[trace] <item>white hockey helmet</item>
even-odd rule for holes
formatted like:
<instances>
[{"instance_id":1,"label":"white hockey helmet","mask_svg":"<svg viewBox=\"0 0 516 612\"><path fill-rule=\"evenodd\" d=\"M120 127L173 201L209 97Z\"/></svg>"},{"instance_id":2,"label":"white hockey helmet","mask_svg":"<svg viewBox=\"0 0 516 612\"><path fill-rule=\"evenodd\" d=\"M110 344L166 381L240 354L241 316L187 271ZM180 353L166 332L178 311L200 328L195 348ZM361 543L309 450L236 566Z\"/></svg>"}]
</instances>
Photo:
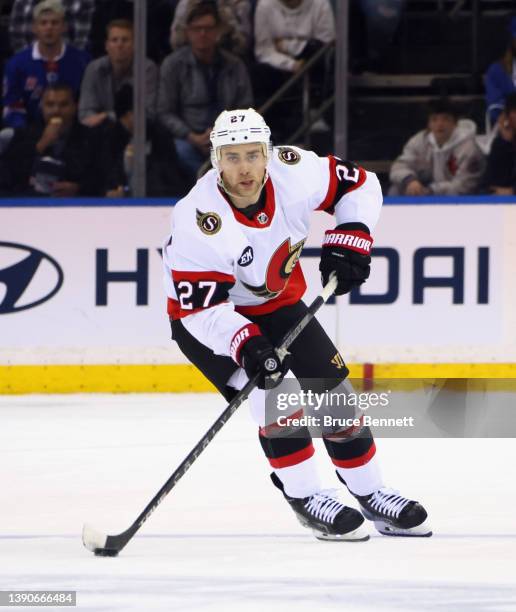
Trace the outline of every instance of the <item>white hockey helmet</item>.
<instances>
[{"instance_id":1,"label":"white hockey helmet","mask_svg":"<svg viewBox=\"0 0 516 612\"><path fill-rule=\"evenodd\" d=\"M223 111L217 118L210 136L211 146L211 161L214 168L220 173L219 162L221 158L221 154L220 150L222 146L255 143L260 143L263 145L264 155L268 162L272 153L271 132L263 117L257 111L252 108L246 109L239 109L227 111Z\"/></svg>"}]
</instances>

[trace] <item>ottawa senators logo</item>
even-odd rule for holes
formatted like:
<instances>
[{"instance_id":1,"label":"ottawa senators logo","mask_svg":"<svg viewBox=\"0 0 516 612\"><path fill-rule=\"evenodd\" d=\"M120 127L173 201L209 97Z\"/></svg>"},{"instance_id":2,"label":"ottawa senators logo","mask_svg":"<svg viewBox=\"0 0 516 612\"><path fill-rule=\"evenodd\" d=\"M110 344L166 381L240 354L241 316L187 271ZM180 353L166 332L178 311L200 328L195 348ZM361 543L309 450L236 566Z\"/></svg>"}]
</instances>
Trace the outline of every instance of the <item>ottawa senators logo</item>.
<instances>
[{"instance_id":1,"label":"ottawa senators logo","mask_svg":"<svg viewBox=\"0 0 516 612\"><path fill-rule=\"evenodd\" d=\"M254 286L244 283L242 283L250 292L259 297L270 299L275 297L283 291L293 270L299 259L305 240L304 239L292 246L289 238L280 245L271 258L267 267L266 280L264 284L260 286Z\"/></svg>"},{"instance_id":2,"label":"ottawa senators logo","mask_svg":"<svg viewBox=\"0 0 516 612\"><path fill-rule=\"evenodd\" d=\"M294 165L298 163L302 159L299 153L293 149L289 147L279 147L278 152L279 160L286 164L290 165Z\"/></svg>"},{"instance_id":3,"label":"ottawa senators logo","mask_svg":"<svg viewBox=\"0 0 516 612\"><path fill-rule=\"evenodd\" d=\"M217 233L221 228L221 219L219 215L214 212L203 213L196 208L196 217L197 223L199 227L203 233L209 235L213 235Z\"/></svg>"}]
</instances>

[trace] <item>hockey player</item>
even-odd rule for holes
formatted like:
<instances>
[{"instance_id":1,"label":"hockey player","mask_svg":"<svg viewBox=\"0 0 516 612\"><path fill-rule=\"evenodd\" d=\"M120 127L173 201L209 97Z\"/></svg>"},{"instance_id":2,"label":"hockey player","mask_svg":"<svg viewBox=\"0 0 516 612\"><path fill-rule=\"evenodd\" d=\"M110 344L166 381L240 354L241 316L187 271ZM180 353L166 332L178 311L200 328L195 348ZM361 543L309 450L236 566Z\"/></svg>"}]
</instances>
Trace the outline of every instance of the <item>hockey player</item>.
<instances>
[{"instance_id":1,"label":"hockey player","mask_svg":"<svg viewBox=\"0 0 516 612\"><path fill-rule=\"evenodd\" d=\"M333 156L323 158L295 147L272 147L269 127L254 109L224 111L219 115L211 135L211 157L213 167L175 207L172 216L172 231L164 245L165 280L173 337L182 351L229 401L253 375L259 374L258 388L250 394L251 413L259 425L259 440L273 470L271 477L303 525L312 529L317 538L331 540L367 540L361 512L343 505L333 490L321 490L309 429L299 428L294 435L274 436L264 417L264 389L278 384L289 369L302 384L303 378L320 381L317 392L347 385L348 371L338 351L315 318L292 344L286 359L274 349L284 334L305 314L307 308L301 300L306 287L298 259L308 234L311 214L315 209L336 215L336 228L326 233L319 267L324 285L333 271L339 280L335 294L343 295L369 278L372 234L383 200L377 177L352 163ZM421 505L384 486L375 454L375 444L369 428L361 428L359 435L324 437L325 446L339 478L358 501L363 514L385 535L427 536L432 534L425 522L427 514Z\"/></svg>"}]
</instances>

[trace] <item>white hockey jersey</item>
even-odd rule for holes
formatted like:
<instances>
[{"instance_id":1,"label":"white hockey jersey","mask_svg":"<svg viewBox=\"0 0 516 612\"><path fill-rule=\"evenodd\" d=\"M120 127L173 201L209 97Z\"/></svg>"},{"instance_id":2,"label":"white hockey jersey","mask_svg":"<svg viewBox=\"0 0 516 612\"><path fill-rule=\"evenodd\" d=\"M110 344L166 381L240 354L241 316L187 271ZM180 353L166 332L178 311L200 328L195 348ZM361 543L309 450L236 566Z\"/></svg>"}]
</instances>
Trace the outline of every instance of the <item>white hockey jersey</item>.
<instances>
[{"instance_id":1,"label":"white hockey jersey","mask_svg":"<svg viewBox=\"0 0 516 612\"><path fill-rule=\"evenodd\" d=\"M218 354L231 355L230 345L236 333L250 322L246 315L270 313L280 307L297 302L305 292L306 284L298 260L308 234L311 215L315 210L335 213L337 224L360 221L372 231L376 224L382 203L382 192L376 175L333 156L322 158L311 152L292 147L275 147L268 167L269 177L265 185L265 206L250 219L233 207L218 185L216 170L209 171L184 198L177 203L172 213L172 230L164 245L163 256L169 316L174 319L180 318L186 329L198 340Z\"/></svg>"}]
</instances>

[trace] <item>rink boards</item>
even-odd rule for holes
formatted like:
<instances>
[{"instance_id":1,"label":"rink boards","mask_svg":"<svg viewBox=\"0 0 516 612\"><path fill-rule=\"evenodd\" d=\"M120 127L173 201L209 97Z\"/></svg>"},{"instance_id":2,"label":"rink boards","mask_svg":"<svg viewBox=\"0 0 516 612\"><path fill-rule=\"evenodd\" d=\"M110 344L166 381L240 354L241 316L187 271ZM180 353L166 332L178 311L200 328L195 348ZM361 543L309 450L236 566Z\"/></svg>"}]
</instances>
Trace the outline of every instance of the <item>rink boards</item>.
<instances>
[{"instance_id":1,"label":"rink boards","mask_svg":"<svg viewBox=\"0 0 516 612\"><path fill-rule=\"evenodd\" d=\"M1 202L0 216L0 393L98 391L209 391L209 384L187 363L170 337L163 286L160 247L168 231L172 204L168 201L123 201L115 206L105 206L105 200L75 200L56 206L43 201ZM355 377L515 377L516 367L516 208L514 199L464 198L424 198L416 204L403 199L387 200L375 236L372 275L363 289L326 306L319 319L341 350ZM321 290L318 269L319 246L325 229L334 223L329 214L314 214L314 222L301 262L309 287L306 297L309 301Z\"/></svg>"}]
</instances>

